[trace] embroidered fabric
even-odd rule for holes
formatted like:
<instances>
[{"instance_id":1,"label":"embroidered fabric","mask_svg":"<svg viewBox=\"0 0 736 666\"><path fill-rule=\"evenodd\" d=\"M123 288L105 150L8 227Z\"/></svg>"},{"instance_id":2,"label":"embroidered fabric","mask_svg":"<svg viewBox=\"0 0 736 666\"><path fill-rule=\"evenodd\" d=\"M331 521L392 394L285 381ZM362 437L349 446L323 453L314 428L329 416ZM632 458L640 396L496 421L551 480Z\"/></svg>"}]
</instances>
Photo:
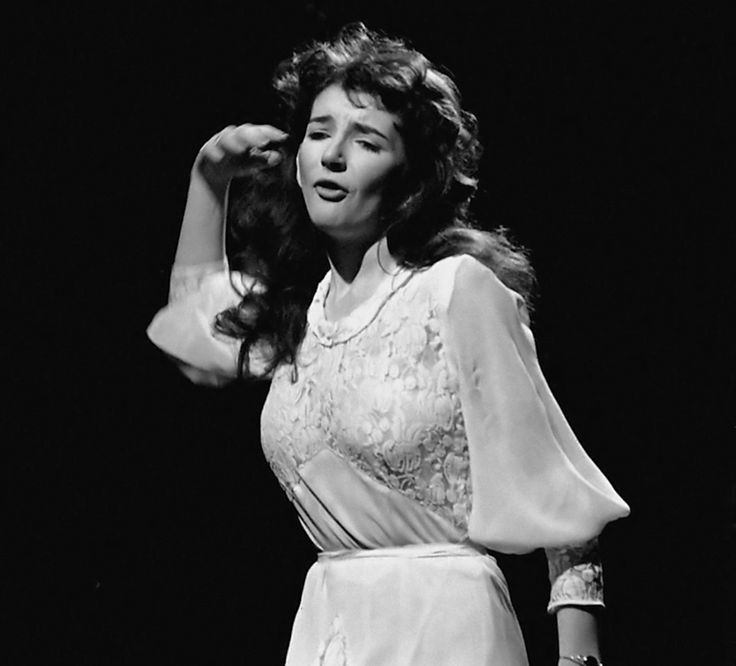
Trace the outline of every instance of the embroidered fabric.
<instances>
[{"instance_id":1,"label":"embroidered fabric","mask_svg":"<svg viewBox=\"0 0 736 666\"><path fill-rule=\"evenodd\" d=\"M547 609L550 614L567 605L604 606L602 566L590 563L581 563L566 570L556 578L551 588L550 599Z\"/></svg>"},{"instance_id":2,"label":"embroidered fabric","mask_svg":"<svg viewBox=\"0 0 736 666\"><path fill-rule=\"evenodd\" d=\"M456 380L452 379L440 334L436 310L429 293L411 287L412 272L406 271L385 284L367 303L336 324L326 320L323 311L327 282L322 281L308 314L309 327L296 364L298 381L292 384L292 368L283 366L275 371L262 419L262 440L266 457L287 493L300 482L299 470L325 446L371 477L433 511L465 533L471 504L468 447ZM402 289L401 298L392 298Z\"/></svg>"},{"instance_id":3,"label":"embroidered fabric","mask_svg":"<svg viewBox=\"0 0 736 666\"><path fill-rule=\"evenodd\" d=\"M507 534L498 544L510 543L508 535L525 528L530 536L521 536L521 543L533 548L533 534L558 534L568 524L593 514L600 525L629 511L577 444L535 369L534 345L520 298L515 306L517 350L510 353L524 356L524 365L505 355L519 367L477 367L486 361L475 359L464 347L496 343L480 330L470 345L456 332L452 341L448 339L448 308L458 267L478 263L467 257L453 257L423 271L402 270L386 279L372 297L339 322L328 322L323 311L330 275L319 284L308 313L308 328L294 368L282 365L275 370L262 418L262 444L266 458L289 498L299 506L298 490L304 480L303 471L319 453L328 450L364 476L416 503L454 528L463 537L495 548L496 544L487 534ZM201 323L239 300L239 295L223 277L224 263L172 271L172 304L158 315L149 329L150 339L184 363L215 371L218 377L235 375L232 346L201 326L193 353L170 334L187 317ZM490 376L504 396L510 389L499 373L507 373L517 387L516 374L521 371L532 390L515 417L520 424L542 419L533 436L537 439L551 439L551 443L529 443L523 459L500 448L503 458L476 449L472 471L466 407L483 408L479 398ZM602 604L602 569L587 547L547 547L552 589L548 611L570 604ZM514 435L492 412L479 418L472 411L474 433L482 422L487 429L481 438ZM474 491L472 478L481 479L483 504L474 520L488 530L472 529ZM537 482L526 468L552 460L550 481ZM557 490L573 483L576 493L562 498ZM555 501L549 516L544 516L546 497ZM493 514L486 505L494 497L506 497L508 503L492 502ZM485 280L488 269L470 266ZM214 363L205 358L208 344ZM483 444L475 434L475 448ZM523 483L536 483L525 491Z\"/></svg>"},{"instance_id":4,"label":"embroidered fabric","mask_svg":"<svg viewBox=\"0 0 736 666\"><path fill-rule=\"evenodd\" d=\"M551 587L550 598L547 611L552 614L561 607L570 604L592 606L603 606L603 573L599 551L599 544L597 538L580 545L545 550L547 557Z\"/></svg>"}]
</instances>

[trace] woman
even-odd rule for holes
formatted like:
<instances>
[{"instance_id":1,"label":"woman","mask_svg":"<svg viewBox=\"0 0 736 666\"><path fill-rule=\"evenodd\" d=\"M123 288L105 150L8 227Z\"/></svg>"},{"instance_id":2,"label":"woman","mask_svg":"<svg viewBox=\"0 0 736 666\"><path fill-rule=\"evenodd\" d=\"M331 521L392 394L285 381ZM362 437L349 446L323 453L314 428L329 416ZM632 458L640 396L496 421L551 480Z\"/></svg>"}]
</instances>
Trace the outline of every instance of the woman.
<instances>
[{"instance_id":1,"label":"woman","mask_svg":"<svg viewBox=\"0 0 736 666\"><path fill-rule=\"evenodd\" d=\"M524 645L502 574L487 551L518 552L547 548L552 586L549 610L558 620L561 663L595 664L599 654L593 610L603 604L596 538L606 523L627 514L628 508L580 446L556 404L538 366L525 303L532 280L527 260L502 235L471 230L467 218L479 148L474 118L462 110L453 81L403 42L380 37L359 25L346 28L334 42L313 45L283 63L274 82L285 104L287 133L270 126L229 126L206 143L195 160L172 278L171 302L153 320L148 334L195 381L216 385L239 376L270 378L271 388L262 413L262 445L268 461L321 554L307 575L286 664L526 664ZM231 179L246 175L240 198L233 202L233 272L228 269L223 243L226 196ZM330 269L320 281L325 253Z\"/></svg>"}]
</instances>

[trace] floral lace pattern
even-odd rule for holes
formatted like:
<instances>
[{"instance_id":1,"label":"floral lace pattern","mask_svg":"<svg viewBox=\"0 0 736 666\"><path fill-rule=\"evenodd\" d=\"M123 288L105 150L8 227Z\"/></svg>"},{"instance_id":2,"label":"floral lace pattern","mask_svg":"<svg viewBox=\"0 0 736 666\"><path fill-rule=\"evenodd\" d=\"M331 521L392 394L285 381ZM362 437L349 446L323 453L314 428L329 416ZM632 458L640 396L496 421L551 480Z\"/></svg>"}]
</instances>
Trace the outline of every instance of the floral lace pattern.
<instances>
[{"instance_id":1,"label":"floral lace pattern","mask_svg":"<svg viewBox=\"0 0 736 666\"><path fill-rule=\"evenodd\" d=\"M596 605L603 606L603 575L598 546L598 540L594 539L583 544L552 549L546 549L550 579L552 584L548 612L552 612L565 605L575 604L582 605Z\"/></svg>"},{"instance_id":2,"label":"floral lace pattern","mask_svg":"<svg viewBox=\"0 0 736 666\"><path fill-rule=\"evenodd\" d=\"M323 315L328 282L326 277L318 288L308 314L308 328L295 366L279 366L272 377L272 388L263 410L262 439L265 456L286 493L294 500L294 489L301 481L299 469L321 450L329 449L369 477L415 501L442 518L466 535L472 500L468 444L458 391L458 380L447 359L439 325L438 304L432 291L422 287L418 273L402 270L385 283L376 294L340 322L329 322ZM570 604L603 605L602 569L595 539L582 545L546 550L552 587L548 612ZM174 267L171 277L170 303L223 283L232 284L233 277L246 288L258 288L248 276L228 275L225 261L195 266ZM324 652L331 654L343 644L337 632Z\"/></svg>"},{"instance_id":3,"label":"floral lace pattern","mask_svg":"<svg viewBox=\"0 0 736 666\"><path fill-rule=\"evenodd\" d=\"M310 324L296 363L297 381L292 383L293 367L279 367L274 374L271 391L265 405L262 420L262 441L266 457L288 495L299 481L299 468L326 446L370 477L416 501L466 533L471 501L469 453L456 379L451 373L440 334L436 308L431 295L419 287L407 270L355 312L335 325L321 317L327 282L322 282L310 310Z\"/></svg>"},{"instance_id":4,"label":"floral lace pattern","mask_svg":"<svg viewBox=\"0 0 736 666\"><path fill-rule=\"evenodd\" d=\"M572 567L561 574L555 581L551 589L550 600L547 611L551 612L565 605L594 605L603 606L603 584L602 567L596 564L584 563Z\"/></svg>"}]
</instances>

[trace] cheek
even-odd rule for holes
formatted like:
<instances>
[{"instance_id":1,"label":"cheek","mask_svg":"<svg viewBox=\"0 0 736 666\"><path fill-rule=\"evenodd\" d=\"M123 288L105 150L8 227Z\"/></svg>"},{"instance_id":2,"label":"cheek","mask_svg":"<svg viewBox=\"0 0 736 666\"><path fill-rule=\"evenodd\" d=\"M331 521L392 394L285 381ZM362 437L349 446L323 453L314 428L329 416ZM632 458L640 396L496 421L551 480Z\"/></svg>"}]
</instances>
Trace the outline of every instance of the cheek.
<instances>
[{"instance_id":1,"label":"cheek","mask_svg":"<svg viewBox=\"0 0 736 666\"><path fill-rule=\"evenodd\" d=\"M362 190L365 195L380 195L392 189L396 184L401 172L400 164L373 170L364 174Z\"/></svg>"},{"instance_id":2,"label":"cheek","mask_svg":"<svg viewBox=\"0 0 736 666\"><path fill-rule=\"evenodd\" d=\"M307 143L302 143L299 148L296 155L296 166L302 180L309 180L309 175L314 171L315 166L319 164L320 158L319 154L313 145L311 146Z\"/></svg>"}]
</instances>

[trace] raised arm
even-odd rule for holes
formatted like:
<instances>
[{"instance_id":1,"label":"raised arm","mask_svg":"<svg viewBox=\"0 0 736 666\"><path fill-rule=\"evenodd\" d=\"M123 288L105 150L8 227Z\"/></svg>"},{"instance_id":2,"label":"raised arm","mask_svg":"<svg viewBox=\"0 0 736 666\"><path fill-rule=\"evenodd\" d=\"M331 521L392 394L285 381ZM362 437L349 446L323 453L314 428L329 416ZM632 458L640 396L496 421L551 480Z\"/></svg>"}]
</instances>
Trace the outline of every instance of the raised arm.
<instances>
[{"instance_id":1,"label":"raised arm","mask_svg":"<svg viewBox=\"0 0 736 666\"><path fill-rule=\"evenodd\" d=\"M218 313L237 304L245 291L254 287L254 280L247 275L229 273L225 259L224 234L228 187L232 178L244 175L250 170L276 165L282 159L277 145L286 138L286 134L271 126L240 125L227 127L207 141L199 152L192 168L188 195L174 265L172 269L169 304L156 314L147 331L150 340L176 361L183 373L197 384L223 385L237 376L240 341L217 334L212 327ZM265 373L267 352L259 353L253 347L249 356L248 365L254 375Z\"/></svg>"},{"instance_id":2,"label":"raised arm","mask_svg":"<svg viewBox=\"0 0 736 666\"><path fill-rule=\"evenodd\" d=\"M281 160L281 154L276 148L288 135L273 126L244 124L240 126L228 126L208 140L199 151L191 171L189 189L174 264L179 267L207 264L225 261L224 222L228 187L231 180L246 173L251 169L275 165Z\"/></svg>"}]
</instances>

